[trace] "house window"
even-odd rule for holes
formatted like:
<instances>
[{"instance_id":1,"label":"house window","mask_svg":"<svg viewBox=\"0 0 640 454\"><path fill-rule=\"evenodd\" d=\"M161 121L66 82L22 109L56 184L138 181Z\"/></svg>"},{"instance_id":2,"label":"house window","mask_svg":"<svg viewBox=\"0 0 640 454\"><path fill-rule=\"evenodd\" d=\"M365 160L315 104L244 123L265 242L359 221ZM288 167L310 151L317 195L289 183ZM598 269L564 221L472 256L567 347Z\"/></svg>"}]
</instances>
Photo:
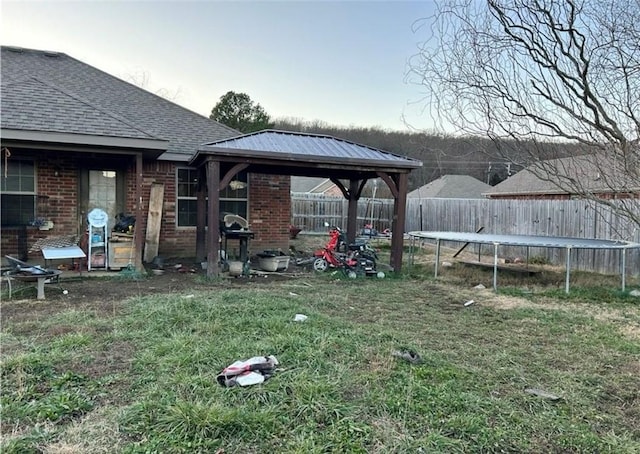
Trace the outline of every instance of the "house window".
<instances>
[{"instance_id":1,"label":"house window","mask_svg":"<svg viewBox=\"0 0 640 454\"><path fill-rule=\"evenodd\" d=\"M177 225L181 227L196 226L197 220L197 205L198 169L180 168L177 171ZM223 215L229 213L235 214L247 218L248 195L247 172L240 172L234 179L226 189L220 192L220 214Z\"/></svg>"},{"instance_id":2,"label":"house window","mask_svg":"<svg viewBox=\"0 0 640 454\"><path fill-rule=\"evenodd\" d=\"M5 161L6 169L2 168L0 191L1 195L1 223L4 226L15 225L27 225L33 221L36 217L36 200L35 167L34 161L9 159Z\"/></svg>"}]
</instances>

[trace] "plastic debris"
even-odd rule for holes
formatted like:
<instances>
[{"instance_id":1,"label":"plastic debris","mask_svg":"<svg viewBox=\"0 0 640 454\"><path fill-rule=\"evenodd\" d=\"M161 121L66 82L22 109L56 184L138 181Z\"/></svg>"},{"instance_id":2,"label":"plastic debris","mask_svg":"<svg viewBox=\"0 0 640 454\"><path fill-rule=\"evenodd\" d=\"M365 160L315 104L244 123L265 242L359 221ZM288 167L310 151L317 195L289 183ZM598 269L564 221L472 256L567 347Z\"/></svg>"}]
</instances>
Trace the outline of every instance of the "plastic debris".
<instances>
[{"instance_id":1,"label":"plastic debris","mask_svg":"<svg viewBox=\"0 0 640 454\"><path fill-rule=\"evenodd\" d=\"M472 305L476 302L473 300L469 300L464 303L464 306L467 307Z\"/></svg>"},{"instance_id":2,"label":"plastic debris","mask_svg":"<svg viewBox=\"0 0 640 454\"><path fill-rule=\"evenodd\" d=\"M219 384L226 387L241 386L247 386L262 383L271 377L275 371L276 367L279 363L275 356L270 355L268 356L258 356L242 361L236 361L224 369L217 375L216 379Z\"/></svg>"},{"instance_id":3,"label":"plastic debris","mask_svg":"<svg viewBox=\"0 0 640 454\"><path fill-rule=\"evenodd\" d=\"M486 288L483 284L479 284L473 287L473 288L477 290L487 289Z\"/></svg>"},{"instance_id":4,"label":"plastic debris","mask_svg":"<svg viewBox=\"0 0 640 454\"><path fill-rule=\"evenodd\" d=\"M299 322L303 322L307 320L308 318L309 317L303 314L295 314L294 319L294 321Z\"/></svg>"},{"instance_id":5,"label":"plastic debris","mask_svg":"<svg viewBox=\"0 0 640 454\"><path fill-rule=\"evenodd\" d=\"M535 395L539 397L540 397L554 401L560 400L562 398L561 397L540 389L532 388L528 388L524 390L524 391L529 394Z\"/></svg>"}]
</instances>

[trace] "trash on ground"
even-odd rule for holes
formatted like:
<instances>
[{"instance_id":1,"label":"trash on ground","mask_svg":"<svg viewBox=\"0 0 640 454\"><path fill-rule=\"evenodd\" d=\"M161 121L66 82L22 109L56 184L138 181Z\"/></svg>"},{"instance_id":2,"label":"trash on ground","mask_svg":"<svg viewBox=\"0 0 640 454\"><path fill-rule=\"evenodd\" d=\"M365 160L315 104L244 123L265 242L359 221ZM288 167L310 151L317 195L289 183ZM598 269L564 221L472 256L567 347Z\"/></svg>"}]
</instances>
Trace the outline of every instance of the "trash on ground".
<instances>
[{"instance_id":1,"label":"trash on ground","mask_svg":"<svg viewBox=\"0 0 640 454\"><path fill-rule=\"evenodd\" d=\"M217 375L216 379L219 384L226 387L241 386L247 386L261 383L269 379L275 371L276 367L279 363L275 356L270 355L268 356L258 356L242 361L236 361L224 369Z\"/></svg>"},{"instance_id":2,"label":"trash on ground","mask_svg":"<svg viewBox=\"0 0 640 454\"><path fill-rule=\"evenodd\" d=\"M640 297L640 290L639 290L635 289L637 290L632 290L629 294L630 296L639 297Z\"/></svg>"},{"instance_id":3,"label":"trash on ground","mask_svg":"<svg viewBox=\"0 0 640 454\"><path fill-rule=\"evenodd\" d=\"M303 322L307 320L308 318L309 317L303 314L295 314L294 319L294 321L299 322Z\"/></svg>"},{"instance_id":4,"label":"trash on ground","mask_svg":"<svg viewBox=\"0 0 640 454\"><path fill-rule=\"evenodd\" d=\"M289 296L299 296L298 294L293 292L289 292Z\"/></svg>"},{"instance_id":5,"label":"trash on ground","mask_svg":"<svg viewBox=\"0 0 640 454\"><path fill-rule=\"evenodd\" d=\"M551 400L556 401L561 399L561 397L540 389L532 388L528 388L524 390L524 391L529 394L535 395L543 398Z\"/></svg>"},{"instance_id":6,"label":"trash on ground","mask_svg":"<svg viewBox=\"0 0 640 454\"><path fill-rule=\"evenodd\" d=\"M483 284L479 284L477 285L472 288L479 290L486 289L486 288Z\"/></svg>"},{"instance_id":7,"label":"trash on ground","mask_svg":"<svg viewBox=\"0 0 640 454\"><path fill-rule=\"evenodd\" d=\"M472 305L476 302L473 300L469 300L464 303L464 306L467 307Z\"/></svg>"},{"instance_id":8,"label":"trash on ground","mask_svg":"<svg viewBox=\"0 0 640 454\"><path fill-rule=\"evenodd\" d=\"M187 294L189 295L184 295L183 298L186 299L190 299L195 297L195 295L193 294Z\"/></svg>"},{"instance_id":9,"label":"trash on ground","mask_svg":"<svg viewBox=\"0 0 640 454\"><path fill-rule=\"evenodd\" d=\"M398 357L407 361L413 364L417 364L421 362L422 360L419 354L414 351L410 350L404 350L400 351L394 351L391 355Z\"/></svg>"}]
</instances>

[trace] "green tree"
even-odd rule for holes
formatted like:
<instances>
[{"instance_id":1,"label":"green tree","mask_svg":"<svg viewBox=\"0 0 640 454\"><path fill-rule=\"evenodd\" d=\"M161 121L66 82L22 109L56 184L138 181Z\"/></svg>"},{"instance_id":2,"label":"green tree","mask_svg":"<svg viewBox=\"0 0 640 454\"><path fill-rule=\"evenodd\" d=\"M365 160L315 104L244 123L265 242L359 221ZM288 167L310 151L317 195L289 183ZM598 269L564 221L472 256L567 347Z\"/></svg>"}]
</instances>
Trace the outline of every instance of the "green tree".
<instances>
[{"instance_id":1,"label":"green tree","mask_svg":"<svg viewBox=\"0 0 640 454\"><path fill-rule=\"evenodd\" d=\"M248 94L242 93L237 93L232 91L228 91L213 108L211 113L210 118L237 130L243 133L249 133L273 127L270 117L261 105L252 101Z\"/></svg>"}]
</instances>

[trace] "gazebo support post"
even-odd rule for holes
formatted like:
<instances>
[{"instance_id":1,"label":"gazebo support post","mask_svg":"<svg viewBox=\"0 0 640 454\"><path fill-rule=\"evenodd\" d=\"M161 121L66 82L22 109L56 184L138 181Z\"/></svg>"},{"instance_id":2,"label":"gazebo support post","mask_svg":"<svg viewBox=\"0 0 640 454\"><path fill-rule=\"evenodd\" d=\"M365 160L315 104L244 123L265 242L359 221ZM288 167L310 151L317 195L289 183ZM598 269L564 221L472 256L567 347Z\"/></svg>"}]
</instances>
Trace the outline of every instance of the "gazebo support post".
<instances>
[{"instance_id":1,"label":"gazebo support post","mask_svg":"<svg viewBox=\"0 0 640 454\"><path fill-rule=\"evenodd\" d=\"M357 223L357 212L359 195L359 191L360 181L358 180L351 179L349 185L348 196L348 205L347 228L347 237L349 244L353 243L356 237Z\"/></svg>"},{"instance_id":2,"label":"gazebo support post","mask_svg":"<svg viewBox=\"0 0 640 454\"><path fill-rule=\"evenodd\" d=\"M206 183L206 170L201 166L198 171L197 202L196 236L196 261L200 263L205 262L206 252Z\"/></svg>"},{"instance_id":3,"label":"gazebo support post","mask_svg":"<svg viewBox=\"0 0 640 454\"><path fill-rule=\"evenodd\" d=\"M394 193L394 212L392 224L391 255L390 260L390 264L395 273L400 273L402 266L402 262L403 246L406 210L406 199L408 183L408 173L397 174L396 189Z\"/></svg>"},{"instance_id":4,"label":"gazebo support post","mask_svg":"<svg viewBox=\"0 0 640 454\"><path fill-rule=\"evenodd\" d=\"M219 191L218 187L220 179L220 162L213 160L208 160L206 164L208 204L208 215L207 213L208 228L206 233L207 243L207 277L217 277L219 274L219 267L218 262L220 242L219 219Z\"/></svg>"}]
</instances>

